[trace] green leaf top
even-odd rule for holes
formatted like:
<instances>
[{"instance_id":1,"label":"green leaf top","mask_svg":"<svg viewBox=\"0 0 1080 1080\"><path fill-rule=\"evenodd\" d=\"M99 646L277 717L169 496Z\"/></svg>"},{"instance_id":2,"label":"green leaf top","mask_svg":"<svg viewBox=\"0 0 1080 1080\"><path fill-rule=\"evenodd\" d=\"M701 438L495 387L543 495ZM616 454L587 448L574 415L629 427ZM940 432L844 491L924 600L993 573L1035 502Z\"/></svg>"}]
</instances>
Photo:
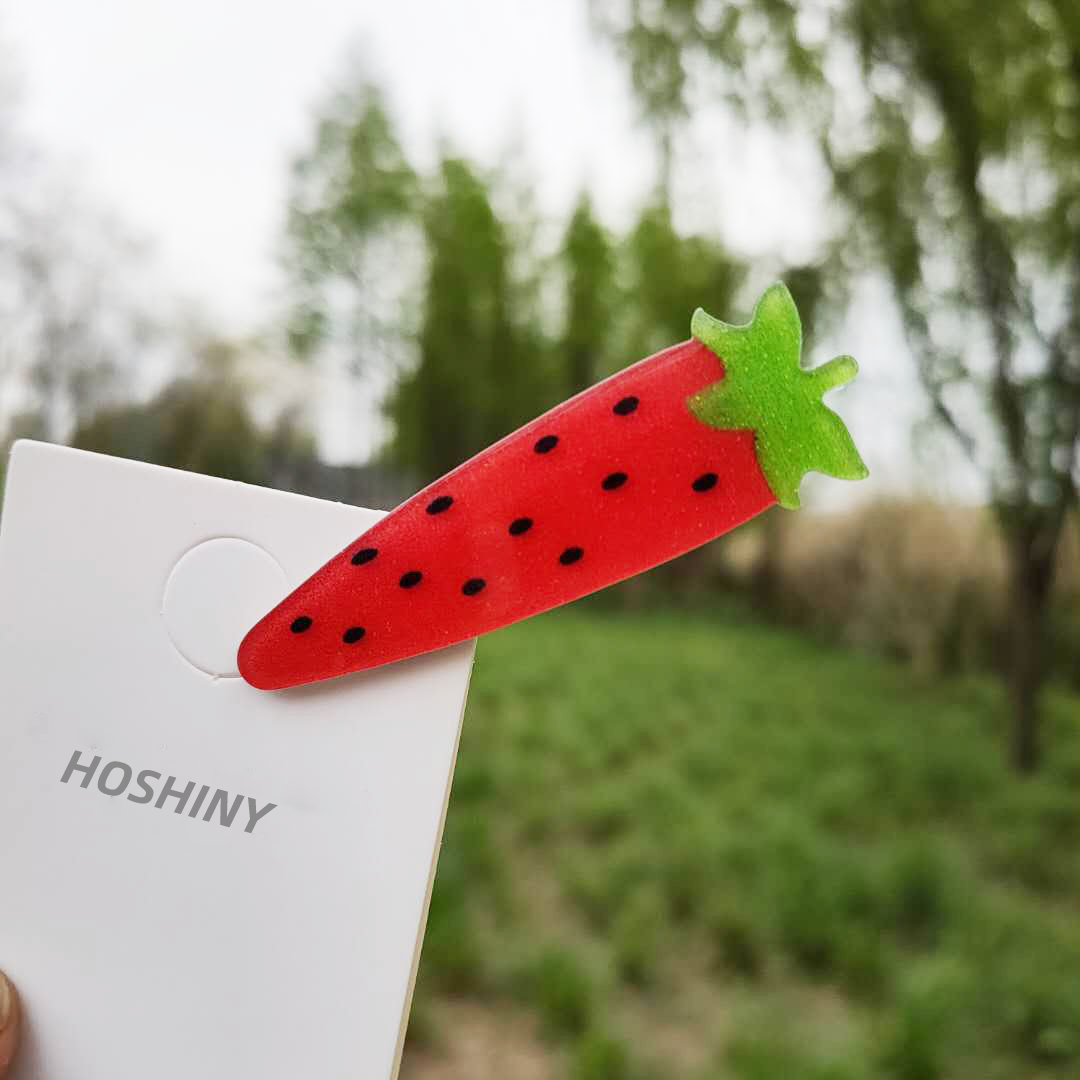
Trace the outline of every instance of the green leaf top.
<instances>
[{"instance_id":1,"label":"green leaf top","mask_svg":"<svg viewBox=\"0 0 1080 1080\"><path fill-rule=\"evenodd\" d=\"M769 486L780 505L790 509L799 508L799 483L806 472L817 471L842 479L858 480L869 474L842 420L820 400L826 391L851 381L858 369L851 356L839 356L810 371L800 368L802 333L798 311L786 286L780 281L769 288L757 302L750 324L735 326L717 320L699 308L692 317L692 336L711 350L724 364L724 378L688 398L688 406L698 419L714 428L754 430L757 459Z\"/></svg>"}]
</instances>

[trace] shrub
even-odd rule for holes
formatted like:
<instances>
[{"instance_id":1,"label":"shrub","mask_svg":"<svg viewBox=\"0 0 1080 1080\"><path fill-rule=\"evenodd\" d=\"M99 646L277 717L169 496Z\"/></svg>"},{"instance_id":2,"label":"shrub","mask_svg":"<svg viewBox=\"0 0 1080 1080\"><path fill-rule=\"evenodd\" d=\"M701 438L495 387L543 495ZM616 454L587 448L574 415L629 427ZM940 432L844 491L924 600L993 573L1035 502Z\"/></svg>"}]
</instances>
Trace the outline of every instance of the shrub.
<instances>
[{"instance_id":1,"label":"shrub","mask_svg":"<svg viewBox=\"0 0 1080 1080\"><path fill-rule=\"evenodd\" d=\"M642 987L654 981L664 922L662 906L654 891L643 890L630 897L615 920L612 937L615 968L620 978L631 985Z\"/></svg>"},{"instance_id":2,"label":"shrub","mask_svg":"<svg viewBox=\"0 0 1080 1080\"><path fill-rule=\"evenodd\" d=\"M609 782L594 785L583 789L577 801L575 819L587 840L596 844L608 843L627 830L634 821L635 811L625 784Z\"/></svg>"},{"instance_id":3,"label":"shrub","mask_svg":"<svg viewBox=\"0 0 1080 1080\"><path fill-rule=\"evenodd\" d=\"M903 936L928 944L936 942L948 919L948 894L950 875L947 863L939 850L923 841L903 845L893 858L886 875L887 901L893 925Z\"/></svg>"},{"instance_id":4,"label":"shrub","mask_svg":"<svg viewBox=\"0 0 1080 1080\"><path fill-rule=\"evenodd\" d=\"M448 828L448 837L441 856L432 894L422 952L424 973L444 989L455 994L480 990L484 967L482 950L477 940L468 902L474 883L471 879L472 866L479 857L474 849L479 842L475 836L463 842L459 823L455 821L452 828ZM485 862L486 856L478 860Z\"/></svg>"},{"instance_id":5,"label":"shrub","mask_svg":"<svg viewBox=\"0 0 1080 1080\"><path fill-rule=\"evenodd\" d=\"M706 904L715 884L715 876L711 867L707 841L691 830L668 849L662 858L661 875L669 911L675 921L685 921L700 913Z\"/></svg>"},{"instance_id":6,"label":"shrub","mask_svg":"<svg viewBox=\"0 0 1080 1080\"><path fill-rule=\"evenodd\" d=\"M995 827L986 850L987 864L992 872L1042 894L1067 891L1075 888L1080 878L1080 865L1075 854L1080 838L1080 808L1072 792L1064 785L1054 786L1043 780L1014 785L1001 801L994 817Z\"/></svg>"},{"instance_id":7,"label":"shrub","mask_svg":"<svg viewBox=\"0 0 1080 1080\"><path fill-rule=\"evenodd\" d=\"M922 674L994 668L1004 651L1005 565L1001 540L988 510L945 505L927 500L885 500L845 514L814 515L808 513L785 519L771 568L775 612L786 621L812 629L830 638L858 644L907 660ZM1075 687L1080 686L1080 668L1074 663L1080 638L1080 529L1074 517L1063 538L1050 616L1051 630L1046 658L1051 671ZM755 570L761 567L763 531L743 529L725 545L729 568L749 592Z\"/></svg>"},{"instance_id":8,"label":"shrub","mask_svg":"<svg viewBox=\"0 0 1080 1080\"><path fill-rule=\"evenodd\" d=\"M605 853L589 852L570 857L562 871L563 887L588 919L593 928L605 932L610 932L613 923L626 900L643 889L650 890L656 887L659 872L656 853L651 845L637 836L627 836L614 844Z\"/></svg>"},{"instance_id":9,"label":"shrub","mask_svg":"<svg viewBox=\"0 0 1080 1080\"><path fill-rule=\"evenodd\" d=\"M771 854L775 861L772 886L773 917L780 944L802 970L814 976L824 975L833 967L839 943L846 929L835 885L834 869L821 844L808 837L793 835L785 838Z\"/></svg>"},{"instance_id":10,"label":"shrub","mask_svg":"<svg viewBox=\"0 0 1080 1080\"><path fill-rule=\"evenodd\" d=\"M764 962L764 951L759 932L751 920L732 903L715 907L706 918L706 928L712 946L714 966L718 969L749 978L757 977L761 972Z\"/></svg>"},{"instance_id":11,"label":"shrub","mask_svg":"<svg viewBox=\"0 0 1080 1080\"><path fill-rule=\"evenodd\" d=\"M810 1048L796 1046L789 1033L790 1026L785 1020L778 1020L770 1031L759 1031L760 1024L751 1032L738 1035L728 1046L726 1054L726 1068L720 1075L745 1080L861 1080L866 1074L856 1065L837 1060L824 1060Z\"/></svg>"},{"instance_id":12,"label":"shrub","mask_svg":"<svg viewBox=\"0 0 1080 1080\"><path fill-rule=\"evenodd\" d=\"M482 803L495 797L497 789L496 779L490 763L474 754L462 754L454 774L452 789L453 804L456 809L465 804Z\"/></svg>"},{"instance_id":13,"label":"shrub","mask_svg":"<svg viewBox=\"0 0 1080 1080\"><path fill-rule=\"evenodd\" d=\"M995 1033L1006 1049L1034 1063L1080 1062L1080 948L1062 945L1055 948L1035 925L1026 925L1013 921L983 942L979 1004L984 1027Z\"/></svg>"},{"instance_id":14,"label":"shrub","mask_svg":"<svg viewBox=\"0 0 1080 1080\"><path fill-rule=\"evenodd\" d=\"M858 997L876 1002L881 1000L889 984L890 972L888 960L880 933L852 926L839 943L836 967L838 976L850 993Z\"/></svg>"},{"instance_id":15,"label":"shrub","mask_svg":"<svg viewBox=\"0 0 1080 1080\"><path fill-rule=\"evenodd\" d=\"M1062 1062L1080 1060L1080 998L1075 983L1075 973L1068 979L1047 976L1045 970L1028 971L1023 981L1010 987L1007 992L1009 1001L1005 1029L1017 1051L1034 1062Z\"/></svg>"},{"instance_id":16,"label":"shrub","mask_svg":"<svg viewBox=\"0 0 1080 1080\"><path fill-rule=\"evenodd\" d=\"M1064 890L1070 883L1073 873L1070 856L1066 850L1046 844L1037 826L1030 822L1020 822L999 829L986 846L985 865L997 877L1023 886L1039 894L1047 895Z\"/></svg>"},{"instance_id":17,"label":"shrub","mask_svg":"<svg viewBox=\"0 0 1080 1080\"><path fill-rule=\"evenodd\" d=\"M431 1049L441 1045L441 1033L431 1006L430 997L422 980L417 984L410 1012L406 1034L406 1046L410 1048L421 1047Z\"/></svg>"},{"instance_id":18,"label":"shrub","mask_svg":"<svg viewBox=\"0 0 1080 1080\"><path fill-rule=\"evenodd\" d=\"M594 991L590 977L574 953L557 946L549 946L541 951L534 964L530 980L533 1000L540 1015L543 1031L550 1039L580 1035L588 1028L593 1015Z\"/></svg>"},{"instance_id":19,"label":"shrub","mask_svg":"<svg viewBox=\"0 0 1080 1080\"><path fill-rule=\"evenodd\" d=\"M481 989L484 966L484 954L478 942L461 894L452 887L437 884L433 892L422 950L422 956L425 973L442 988L452 993L466 993Z\"/></svg>"},{"instance_id":20,"label":"shrub","mask_svg":"<svg viewBox=\"0 0 1080 1080\"><path fill-rule=\"evenodd\" d=\"M590 1031L581 1038L575 1050L571 1072L572 1080L628 1080L630 1073L630 1059L624 1043L617 1039L596 1031Z\"/></svg>"},{"instance_id":21,"label":"shrub","mask_svg":"<svg viewBox=\"0 0 1080 1080\"><path fill-rule=\"evenodd\" d=\"M883 1073L892 1080L940 1080L945 1074L945 1057L943 1043L943 1023L932 1000L914 996L902 1001L880 1052L880 1061Z\"/></svg>"}]
</instances>

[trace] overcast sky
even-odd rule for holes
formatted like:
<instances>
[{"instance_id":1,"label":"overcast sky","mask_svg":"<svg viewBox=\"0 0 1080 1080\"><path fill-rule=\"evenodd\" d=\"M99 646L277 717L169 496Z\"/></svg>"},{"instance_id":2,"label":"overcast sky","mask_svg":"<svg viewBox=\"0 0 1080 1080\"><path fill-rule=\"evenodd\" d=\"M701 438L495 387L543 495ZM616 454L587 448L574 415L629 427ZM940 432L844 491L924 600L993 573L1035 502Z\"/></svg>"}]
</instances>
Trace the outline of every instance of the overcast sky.
<instances>
[{"instance_id":1,"label":"overcast sky","mask_svg":"<svg viewBox=\"0 0 1080 1080\"><path fill-rule=\"evenodd\" d=\"M313 107L348 76L346 57L356 51L387 90L413 157L428 157L440 135L484 161L496 161L512 145L523 145L539 179L542 204L557 212L585 181L616 217L650 181L651 161L646 141L633 131L631 106L615 65L590 45L581 0L549 0L542 4L486 0L363 2L340 0L169 0L35 0L10 6L3 25L22 76L22 117L35 138L72 162L137 228L157 241L163 261L186 291L202 300L236 332L263 318L274 283L274 256L286 194L287 162L309 135Z\"/></svg>"},{"instance_id":2,"label":"overcast sky","mask_svg":"<svg viewBox=\"0 0 1080 1080\"><path fill-rule=\"evenodd\" d=\"M313 107L347 77L345 58L359 50L366 68L385 86L412 159L430 162L440 137L486 163L522 154L521 170L536 177L539 208L554 217L563 214L583 185L591 188L603 216L614 226L623 226L653 181L653 160L647 139L638 129L622 71L589 37L584 0L455 0L450 4L427 0L169 0L29 0L5 7L0 32L16 64L22 123L31 137L65 162L82 183L152 242L164 281L233 334L251 333L273 317L288 162L308 137ZM763 136L743 136L710 114L700 118L687 138L680 204L694 229L719 230L729 245L762 264L812 255L822 187L797 149ZM868 456L882 480L899 481L913 399L903 363L896 363L896 329L878 318L855 321L843 346L863 359L865 407L877 414ZM324 451L333 459L351 458L371 446L371 397L325 378L319 420Z\"/></svg>"}]
</instances>

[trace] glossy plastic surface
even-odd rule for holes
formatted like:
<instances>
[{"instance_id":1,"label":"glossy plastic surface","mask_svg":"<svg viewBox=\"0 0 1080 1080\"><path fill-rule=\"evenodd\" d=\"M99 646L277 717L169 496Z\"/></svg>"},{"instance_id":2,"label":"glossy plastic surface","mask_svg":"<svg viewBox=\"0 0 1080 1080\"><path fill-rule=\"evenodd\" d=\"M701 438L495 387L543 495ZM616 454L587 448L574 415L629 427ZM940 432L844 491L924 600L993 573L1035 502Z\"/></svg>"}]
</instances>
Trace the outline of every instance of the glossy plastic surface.
<instances>
[{"instance_id":1,"label":"glossy plastic surface","mask_svg":"<svg viewBox=\"0 0 1080 1080\"><path fill-rule=\"evenodd\" d=\"M294 592L251 630L239 650L239 671L254 687L277 689L342 675L452 645L562 604L657 565L730 530L776 502L755 458L754 433L748 430L717 430L692 415L687 399L724 376L719 358L701 343L690 340L645 359L562 404L471 459L387 515Z\"/></svg>"}]
</instances>

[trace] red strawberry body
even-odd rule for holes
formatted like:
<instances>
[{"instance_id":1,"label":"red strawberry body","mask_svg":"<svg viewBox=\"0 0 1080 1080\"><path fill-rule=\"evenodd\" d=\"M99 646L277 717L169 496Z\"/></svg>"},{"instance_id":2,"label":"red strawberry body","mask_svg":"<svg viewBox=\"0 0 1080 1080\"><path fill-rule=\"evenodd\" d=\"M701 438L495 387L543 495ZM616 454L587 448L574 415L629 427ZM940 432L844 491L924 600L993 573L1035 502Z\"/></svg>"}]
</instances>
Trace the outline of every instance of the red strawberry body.
<instances>
[{"instance_id":1,"label":"red strawberry body","mask_svg":"<svg viewBox=\"0 0 1080 1080\"><path fill-rule=\"evenodd\" d=\"M239 667L246 681L262 689L279 689L362 670L455 644L572 600L679 555L731 529L777 502L756 458L754 430L710 427L691 411L690 401L724 377L717 353L695 339L649 357L562 404L471 459L394 510L323 567L253 628L239 649Z\"/></svg>"},{"instance_id":2,"label":"red strawberry body","mask_svg":"<svg viewBox=\"0 0 1080 1080\"><path fill-rule=\"evenodd\" d=\"M569 601L683 553L732 528L776 502L755 462L753 432L715 430L695 419L687 405L688 398L721 376L719 361L704 345L692 340L648 358L561 405L471 459L397 508L305 583L251 632L240 651L241 670L250 683L265 689L293 685L364 669L456 643ZM343 636L353 627L363 627L364 635L348 645ZM308 629L292 632L295 620L311 619ZM404 575L421 574L415 585Z\"/></svg>"}]
</instances>

